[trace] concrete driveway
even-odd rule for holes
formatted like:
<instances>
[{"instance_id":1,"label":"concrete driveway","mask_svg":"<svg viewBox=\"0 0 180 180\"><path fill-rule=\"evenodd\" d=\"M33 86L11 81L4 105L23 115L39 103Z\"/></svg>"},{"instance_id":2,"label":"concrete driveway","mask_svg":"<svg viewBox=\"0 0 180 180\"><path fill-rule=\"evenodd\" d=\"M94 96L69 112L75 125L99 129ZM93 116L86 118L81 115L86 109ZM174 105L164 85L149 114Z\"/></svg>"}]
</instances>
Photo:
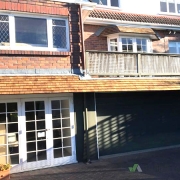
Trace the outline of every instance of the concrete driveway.
<instances>
[{"instance_id":1,"label":"concrete driveway","mask_svg":"<svg viewBox=\"0 0 180 180\"><path fill-rule=\"evenodd\" d=\"M44 169L16 174L12 174L11 177L12 180L72 180L115 180L180 180L180 148L172 148L174 149L158 150L160 151L142 153L138 154L129 155L113 157L100 159L100 160L92 162L92 164L88 164L81 163L62 166ZM130 169L135 172L130 172L129 167L131 167ZM138 172L138 170L142 170L142 172ZM133 164L137 164L140 166L135 165Z\"/></svg>"}]
</instances>

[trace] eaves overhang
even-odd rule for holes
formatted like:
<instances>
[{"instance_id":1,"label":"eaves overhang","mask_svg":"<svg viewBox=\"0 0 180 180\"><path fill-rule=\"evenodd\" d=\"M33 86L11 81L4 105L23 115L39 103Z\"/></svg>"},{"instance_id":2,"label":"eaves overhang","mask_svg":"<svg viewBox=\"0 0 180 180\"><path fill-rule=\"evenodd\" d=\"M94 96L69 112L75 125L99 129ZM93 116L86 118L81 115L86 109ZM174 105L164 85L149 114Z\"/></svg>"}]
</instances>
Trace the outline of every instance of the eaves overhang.
<instances>
[{"instance_id":1,"label":"eaves overhang","mask_svg":"<svg viewBox=\"0 0 180 180\"><path fill-rule=\"evenodd\" d=\"M161 24L161 25L154 23L135 22L129 21L112 20L106 19L96 18L92 18L88 17L84 23L85 24L104 26L111 25L121 26L130 27L148 28L151 28L159 30L174 30L178 31L179 30L180 32L180 25L173 25Z\"/></svg>"},{"instance_id":2,"label":"eaves overhang","mask_svg":"<svg viewBox=\"0 0 180 180\"><path fill-rule=\"evenodd\" d=\"M99 28L95 33L96 36L107 36L115 34L123 34L121 33L130 34L138 34L136 35L140 34L143 35L148 36L152 39L157 40L159 39L159 37L153 29L149 28L139 28L119 26L111 25L109 26L104 26Z\"/></svg>"},{"instance_id":3,"label":"eaves overhang","mask_svg":"<svg viewBox=\"0 0 180 180\"><path fill-rule=\"evenodd\" d=\"M119 11L115 11L99 9L95 9L90 13L88 18L86 19L85 24L89 24L105 26L110 25L122 26L141 27L146 27L160 29L169 29L180 30L180 19L179 17L175 17L164 15L156 15L140 14L130 13Z\"/></svg>"}]
</instances>

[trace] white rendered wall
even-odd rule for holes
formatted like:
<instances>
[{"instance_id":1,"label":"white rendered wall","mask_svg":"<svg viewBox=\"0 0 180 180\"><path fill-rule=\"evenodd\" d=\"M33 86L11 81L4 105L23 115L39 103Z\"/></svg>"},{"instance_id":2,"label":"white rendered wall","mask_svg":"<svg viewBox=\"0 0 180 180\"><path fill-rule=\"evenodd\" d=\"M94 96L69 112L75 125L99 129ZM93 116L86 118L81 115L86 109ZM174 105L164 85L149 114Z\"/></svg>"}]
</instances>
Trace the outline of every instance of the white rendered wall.
<instances>
[{"instance_id":1,"label":"white rendered wall","mask_svg":"<svg viewBox=\"0 0 180 180\"><path fill-rule=\"evenodd\" d=\"M157 15L160 11L160 1L158 0L120 0L120 8L121 8L123 12L129 12L143 14L152 14Z\"/></svg>"}]
</instances>

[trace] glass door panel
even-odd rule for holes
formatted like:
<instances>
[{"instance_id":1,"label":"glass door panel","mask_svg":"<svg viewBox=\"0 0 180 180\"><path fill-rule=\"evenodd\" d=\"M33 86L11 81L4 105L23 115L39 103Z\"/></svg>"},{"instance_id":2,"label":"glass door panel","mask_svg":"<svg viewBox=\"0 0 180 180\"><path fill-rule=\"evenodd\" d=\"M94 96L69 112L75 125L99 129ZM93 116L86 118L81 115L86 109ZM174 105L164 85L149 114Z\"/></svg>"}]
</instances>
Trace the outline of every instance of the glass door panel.
<instances>
[{"instance_id":1,"label":"glass door panel","mask_svg":"<svg viewBox=\"0 0 180 180\"><path fill-rule=\"evenodd\" d=\"M31 162L36 161L45 160L47 159L46 148L46 136L45 117L45 106L44 101L34 101L30 102L25 102L25 110L26 128L26 132L27 152L27 162Z\"/></svg>"},{"instance_id":2,"label":"glass door panel","mask_svg":"<svg viewBox=\"0 0 180 180\"><path fill-rule=\"evenodd\" d=\"M26 145L25 148L26 150L24 156L25 161L23 164L23 169L34 169L50 165L50 163L48 160L47 131L47 120L46 113L47 115L47 110L45 106L45 101L38 100L36 101L25 101L24 104L24 116L25 130L26 128L24 141Z\"/></svg>"},{"instance_id":3,"label":"glass door panel","mask_svg":"<svg viewBox=\"0 0 180 180\"><path fill-rule=\"evenodd\" d=\"M0 163L3 164L9 163L14 166L15 165L19 164L19 139L18 120L18 107L17 102L11 102L7 103L0 103Z\"/></svg>"},{"instance_id":4,"label":"glass door panel","mask_svg":"<svg viewBox=\"0 0 180 180\"><path fill-rule=\"evenodd\" d=\"M70 100L53 100L51 101L52 113L52 119L53 137L53 150L54 158L58 158L63 157L70 156L72 155L71 148L71 137L70 120L69 101ZM67 142L67 137L70 137L70 140L68 146L67 145L66 140ZM69 148L69 153L67 153L67 148Z\"/></svg>"}]
</instances>

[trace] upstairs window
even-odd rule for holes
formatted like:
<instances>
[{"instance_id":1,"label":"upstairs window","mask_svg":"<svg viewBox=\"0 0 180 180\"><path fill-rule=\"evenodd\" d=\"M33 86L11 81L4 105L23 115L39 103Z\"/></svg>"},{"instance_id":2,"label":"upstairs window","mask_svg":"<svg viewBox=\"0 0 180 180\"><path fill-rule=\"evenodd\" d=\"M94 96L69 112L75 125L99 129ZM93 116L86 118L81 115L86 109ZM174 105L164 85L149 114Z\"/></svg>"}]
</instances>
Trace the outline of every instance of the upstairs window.
<instances>
[{"instance_id":1,"label":"upstairs window","mask_svg":"<svg viewBox=\"0 0 180 180\"><path fill-rule=\"evenodd\" d=\"M123 37L109 38L108 39L109 51L113 51L128 52L134 52L145 53L150 52L150 45L149 41L150 42L148 38L144 38L136 37L138 38L132 37L125 37L121 36Z\"/></svg>"},{"instance_id":2,"label":"upstairs window","mask_svg":"<svg viewBox=\"0 0 180 180\"><path fill-rule=\"evenodd\" d=\"M119 0L91 0L91 2L94 2L100 5L110 6L115 7L119 7Z\"/></svg>"},{"instance_id":3,"label":"upstairs window","mask_svg":"<svg viewBox=\"0 0 180 180\"><path fill-rule=\"evenodd\" d=\"M24 17L8 15L0 15L0 48L3 49L18 49L39 50L53 50L68 51L69 47L67 21L66 19L44 18Z\"/></svg>"},{"instance_id":4,"label":"upstairs window","mask_svg":"<svg viewBox=\"0 0 180 180\"><path fill-rule=\"evenodd\" d=\"M180 0L160 0L160 10L161 12L174 13L180 14Z\"/></svg>"}]
</instances>

